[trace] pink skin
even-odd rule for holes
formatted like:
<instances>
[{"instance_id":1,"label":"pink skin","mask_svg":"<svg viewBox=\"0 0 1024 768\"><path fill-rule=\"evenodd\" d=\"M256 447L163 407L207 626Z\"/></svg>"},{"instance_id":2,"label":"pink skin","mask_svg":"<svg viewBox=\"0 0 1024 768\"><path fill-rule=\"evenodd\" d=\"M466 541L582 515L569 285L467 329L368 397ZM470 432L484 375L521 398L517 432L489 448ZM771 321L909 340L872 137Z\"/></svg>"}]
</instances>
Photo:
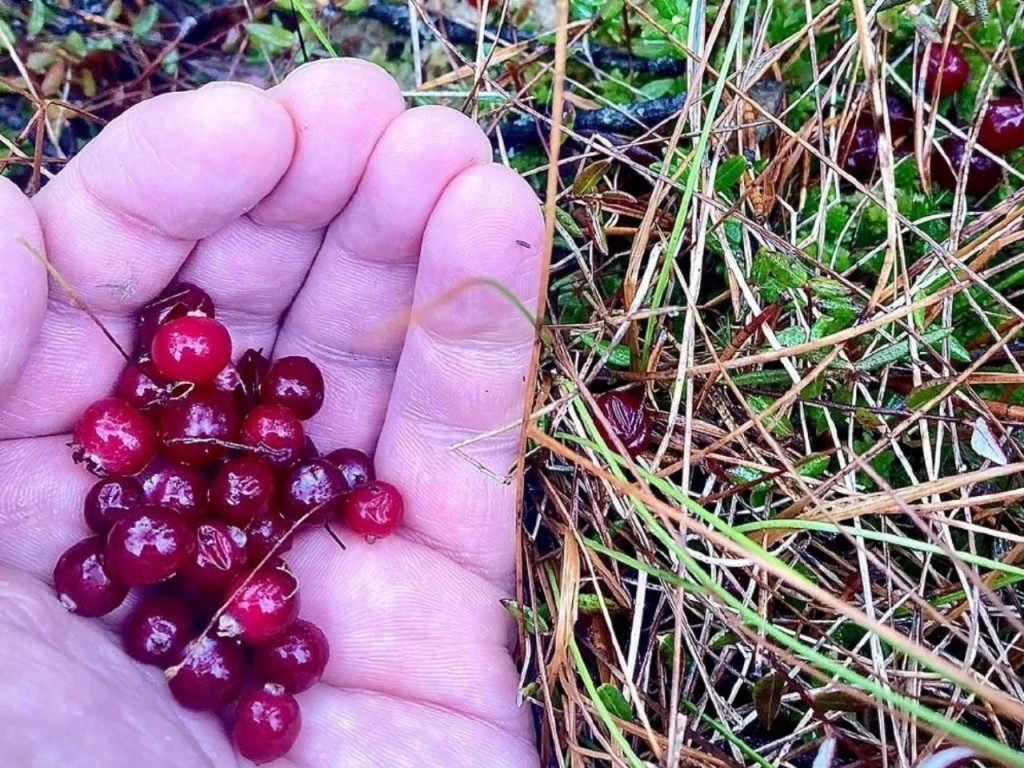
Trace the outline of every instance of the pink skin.
<instances>
[{"instance_id":1,"label":"pink skin","mask_svg":"<svg viewBox=\"0 0 1024 768\"><path fill-rule=\"evenodd\" d=\"M537 764L531 717L516 705L518 674L509 651L515 631L499 601L513 594L515 485L495 479L511 470L517 453L518 430L511 428L461 449L490 472L482 472L450 445L518 422L534 331L515 306L490 287L477 285L432 307L454 285L480 276L499 281L532 310L537 302L542 223L536 198L522 178L491 162L488 141L466 117L442 108L405 109L396 84L377 67L348 59L307 64L268 92L232 83L153 98L112 123L31 202L0 179L0 589L0 677L15 689L0 701L0 718L10 735L0 751L9 764L247 766L235 756L222 722L213 715L187 712L175 704L158 672L127 659L111 631L124 618L121 610L102 622L68 615L47 582L58 554L87 532L79 509L94 478L72 464L65 443L80 410L111 390L121 365L118 354L87 318L48 282L40 264L15 238L22 236L48 257L126 347L131 345L131 315L177 276L208 289L239 350L262 346L275 356L310 355L324 370L328 396L308 428L318 445L374 451L378 475L401 487L408 504L401 532L370 546L350 535L344 553L324 532L305 532L288 557L303 589L303 617L323 627L333 650L322 683L302 694L303 732L281 766L451 765L528 768Z\"/></svg>"}]
</instances>

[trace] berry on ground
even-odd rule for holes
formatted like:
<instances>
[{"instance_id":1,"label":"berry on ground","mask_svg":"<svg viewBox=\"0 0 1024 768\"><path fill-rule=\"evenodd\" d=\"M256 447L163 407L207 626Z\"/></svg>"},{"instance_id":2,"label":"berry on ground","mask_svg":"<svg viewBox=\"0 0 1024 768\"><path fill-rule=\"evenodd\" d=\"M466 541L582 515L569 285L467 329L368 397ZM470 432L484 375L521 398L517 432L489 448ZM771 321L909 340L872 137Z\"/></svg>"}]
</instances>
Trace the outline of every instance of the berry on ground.
<instances>
[{"instance_id":1,"label":"berry on ground","mask_svg":"<svg viewBox=\"0 0 1024 768\"><path fill-rule=\"evenodd\" d=\"M91 529L98 534L105 535L113 524L141 502L143 494L142 487L135 478L106 478L95 483L87 494L84 504L84 519Z\"/></svg>"},{"instance_id":2,"label":"berry on ground","mask_svg":"<svg viewBox=\"0 0 1024 768\"><path fill-rule=\"evenodd\" d=\"M174 510L150 505L143 505L134 509L112 525L106 539L106 561L111 573L123 582L132 586L150 586L173 577L193 554L196 544L194 531L191 525Z\"/></svg>"},{"instance_id":3,"label":"berry on ground","mask_svg":"<svg viewBox=\"0 0 1024 768\"><path fill-rule=\"evenodd\" d=\"M404 502L400 493L392 484L377 480L363 484L355 488L345 497L342 507L344 521L353 532L372 540L390 535L399 526L404 514Z\"/></svg>"},{"instance_id":4,"label":"berry on ground","mask_svg":"<svg viewBox=\"0 0 1024 768\"><path fill-rule=\"evenodd\" d=\"M322 630L316 624L299 618L289 628L272 640L257 647L253 659L253 672L257 681L263 683L278 683L289 693L299 693L309 689L321 679L330 656L329 644Z\"/></svg>"},{"instance_id":5,"label":"berry on ground","mask_svg":"<svg viewBox=\"0 0 1024 768\"><path fill-rule=\"evenodd\" d=\"M651 433L651 423L640 396L632 391L616 391L602 394L596 398L596 402L612 429L632 457L639 454L647 444ZM613 445L610 435L600 421L595 420L598 431L609 446Z\"/></svg>"},{"instance_id":6,"label":"berry on ground","mask_svg":"<svg viewBox=\"0 0 1024 768\"><path fill-rule=\"evenodd\" d=\"M949 44L943 55L943 42L929 44L925 58L925 88L929 95L933 95L937 92L940 97L950 96L960 90L970 77L970 67L959 46L954 44Z\"/></svg>"},{"instance_id":7,"label":"berry on ground","mask_svg":"<svg viewBox=\"0 0 1024 768\"><path fill-rule=\"evenodd\" d=\"M289 408L295 415L304 420L311 418L320 410L324 397L324 381L319 367L306 357L290 356L275 360L263 378L260 387L260 398L263 403L284 405Z\"/></svg>"},{"instance_id":8,"label":"berry on ground","mask_svg":"<svg viewBox=\"0 0 1024 768\"><path fill-rule=\"evenodd\" d=\"M166 596L150 596L142 601L127 619L121 631L124 650L131 657L139 662L164 669L181 661L183 652L191 637L192 617L188 605L182 599Z\"/></svg>"},{"instance_id":9,"label":"berry on ground","mask_svg":"<svg viewBox=\"0 0 1024 768\"><path fill-rule=\"evenodd\" d=\"M875 170L878 153L878 135L873 122L869 115L862 115L847 131L840 139L840 163L842 168L853 177L862 181L870 179Z\"/></svg>"},{"instance_id":10,"label":"berry on ground","mask_svg":"<svg viewBox=\"0 0 1024 768\"><path fill-rule=\"evenodd\" d=\"M214 318L195 316L187 316L167 322L158 329L151 344L151 354L155 367L163 377L169 380L206 384L212 382L230 361L232 347L230 334L224 325Z\"/></svg>"},{"instance_id":11,"label":"berry on ground","mask_svg":"<svg viewBox=\"0 0 1024 768\"><path fill-rule=\"evenodd\" d=\"M988 102L979 126L978 142L996 154L1003 155L1024 146L1024 100L1017 98L995 98Z\"/></svg>"},{"instance_id":12,"label":"berry on ground","mask_svg":"<svg viewBox=\"0 0 1024 768\"><path fill-rule=\"evenodd\" d=\"M137 408L118 398L108 397L95 402L87 408L75 426L72 441L73 459L98 476L110 476L131 475L142 469L155 455L157 447L156 435L152 424Z\"/></svg>"},{"instance_id":13,"label":"berry on ground","mask_svg":"<svg viewBox=\"0 0 1024 768\"><path fill-rule=\"evenodd\" d=\"M289 627L297 618L300 606L298 582L295 577L287 568L273 567L264 567L251 574L240 574L224 593L228 608L219 617L218 634L223 637L233 637L250 644L257 644L269 640Z\"/></svg>"},{"instance_id":14,"label":"berry on ground","mask_svg":"<svg viewBox=\"0 0 1024 768\"><path fill-rule=\"evenodd\" d=\"M182 706L195 711L213 711L221 708L237 698L243 689L246 672L246 657L241 645L236 641L219 637L201 636L187 646L183 662L168 669L165 674L169 679L169 687L173 696Z\"/></svg>"},{"instance_id":15,"label":"berry on ground","mask_svg":"<svg viewBox=\"0 0 1024 768\"><path fill-rule=\"evenodd\" d=\"M932 149L931 158L931 178L941 187L951 191L956 189L960 170L966 148L966 142L958 137L948 136ZM1002 179L1002 170L998 163L975 149L968 163L965 185L965 191L970 195L981 196L990 192L998 186Z\"/></svg>"},{"instance_id":16,"label":"berry on ground","mask_svg":"<svg viewBox=\"0 0 1024 768\"><path fill-rule=\"evenodd\" d=\"M85 617L97 617L109 613L121 605L128 593L129 587L109 573L103 550L103 540L97 536L79 541L63 553L56 564L53 574L55 588L60 601L69 611Z\"/></svg>"},{"instance_id":17,"label":"berry on ground","mask_svg":"<svg viewBox=\"0 0 1024 768\"><path fill-rule=\"evenodd\" d=\"M302 721L300 706L294 697L278 685L270 684L242 696L237 707L233 729L233 740L240 755L258 764L269 762L285 755L292 747L300 734Z\"/></svg>"}]
</instances>

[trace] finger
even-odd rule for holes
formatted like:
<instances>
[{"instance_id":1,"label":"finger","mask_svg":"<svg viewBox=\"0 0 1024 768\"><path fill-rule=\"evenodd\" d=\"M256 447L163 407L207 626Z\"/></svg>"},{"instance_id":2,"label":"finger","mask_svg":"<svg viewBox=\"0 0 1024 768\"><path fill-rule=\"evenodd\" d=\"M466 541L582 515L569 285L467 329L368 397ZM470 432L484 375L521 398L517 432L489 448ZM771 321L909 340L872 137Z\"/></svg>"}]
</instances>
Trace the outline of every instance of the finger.
<instances>
[{"instance_id":1,"label":"finger","mask_svg":"<svg viewBox=\"0 0 1024 768\"><path fill-rule=\"evenodd\" d=\"M51 263L124 345L131 343L130 313L159 293L177 271L198 240L209 235L254 206L272 190L287 168L295 141L288 112L264 93L247 85L219 84L193 92L167 94L139 104L115 120L34 198ZM0 411L0 437L54 432L68 428L71 420L87 403L108 391L122 362L114 348L82 311L73 308L61 289L51 287L51 304L25 375L12 397L18 408Z\"/></svg>"},{"instance_id":2,"label":"finger","mask_svg":"<svg viewBox=\"0 0 1024 768\"><path fill-rule=\"evenodd\" d=\"M301 286L323 238L324 229L348 203L361 179L370 155L388 124L404 110L404 102L396 82L379 66L353 59L331 59L300 66L268 94L285 108L295 128L296 142L291 164L272 192L249 213L199 244L182 270L182 277L203 286L215 300L220 316L230 324L237 348L272 346L281 317Z\"/></svg>"},{"instance_id":3,"label":"finger","mask_svg":"<svg viewBox=\"0 0 1024 768\"><path fill-rule=\"evenodd\" d=\"M310 426L311 433L326 445L345 445L371 451L383 419L403 335L400 331L383 337L377 331L410 307L423 230L445 187L465 168L488 161L492 152L488 140L471 120L450 109L422 106L404 113L389 126L371 157L357 194L330 228L306 282L285 321L274 355L305 354L322 364L328 394L322 409Z\"/></svg>"},{"instance_id":4,"label":"finger","mask_svg":"<svg viewBox=\"0 0 1024 768\"><path fill-rule=\"evenodd\" d=\"M406 502L405 529L470 569L506 585L510 584L514 565L514 502L516 491L508 476L518 456L521 420L535 328L516 301L535 313L539 286L543 224L536 197L525 181L504 166L492 165L467 170L447 188L430 219L424 236L413 313L376 457L378 475L392 481L403 491ZM512 295L507 297L482 280L496 282ZM452 286L471 286L451 296ZM468 441L460 450L452 446Z\"/></svg>"},{"instance_id":5,"label":"finger","mask_svg":"<svg viewBox=\"0 0 1024 768\"><path fill-rule=\"evenodd\" d=\"M0 406L4 403L21 374L38 334L46 308L47 278L44 266L30 248L42 255L43 249L42 232L36 215L30 203L12 182L0 176L0 330Z\"/></svg>"}]
</instances>

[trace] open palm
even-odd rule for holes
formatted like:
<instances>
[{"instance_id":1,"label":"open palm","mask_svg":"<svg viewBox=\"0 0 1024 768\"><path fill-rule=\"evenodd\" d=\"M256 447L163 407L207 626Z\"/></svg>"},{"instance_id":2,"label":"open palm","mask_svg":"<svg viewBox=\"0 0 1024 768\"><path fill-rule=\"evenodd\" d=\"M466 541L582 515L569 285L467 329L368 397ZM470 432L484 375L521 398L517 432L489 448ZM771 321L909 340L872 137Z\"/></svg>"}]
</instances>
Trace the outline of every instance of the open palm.
<instances>
[{"instance_id":1,"label":"open palm","mask_svg":"<svg viewBox=\"0 0 1024 768\"><path fill-rule=\"evenodd\" d=\"M45 252L54 267L124 346L132 346L133 313L175 279L191 280L209 292L239 351L248 347L309 356L324 370L328 396L308 429L322 451L347 445L375 453L378 475L398 485L407 499L401 533L371 545L341 531L348 548L343 551L321 530L301 534L288 558L302 586L302 615L323 627L333 652L322 683L301 695L303 734L280 766L536 766L531 720L516 704L517 673L509 652L514 633L499 600L513 593L515 487L507 478L518 448L518 430L505 428L521 416L533 329L514 302L487 284L497 280L529 307L536 305L542 227L535 197L520 177L491 161L490 144L471 121L454 111L428 107L406 110L396 84L377 67L349 59L306 65L269 92L238 84L216 84L194 92L156 97L130 110L110 125L31 202L0 178L0 678L0 764L15 766L227 766L239 763L217 717L187 712L174 703L158 670L137 664L122 654L116 632L123 610L102 622L69 615L56 600L50 584L53 562L66 547L87 534L80 507L93 478L71 463L67 435L86 404L109 393L124 361L96 325L72 302L18 238ZM458 451L451 446L481 436Z\"/></svg>"}]
</instances>

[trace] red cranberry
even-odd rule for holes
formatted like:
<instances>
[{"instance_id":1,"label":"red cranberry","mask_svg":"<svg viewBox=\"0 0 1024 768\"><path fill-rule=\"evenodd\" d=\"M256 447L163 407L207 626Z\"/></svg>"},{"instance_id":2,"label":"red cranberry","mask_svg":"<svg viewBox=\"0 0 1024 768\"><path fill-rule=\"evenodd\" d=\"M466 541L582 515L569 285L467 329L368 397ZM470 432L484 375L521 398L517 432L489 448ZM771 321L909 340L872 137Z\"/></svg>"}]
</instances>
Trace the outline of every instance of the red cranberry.
<instances>
[{"instance_id":1,"label":"red cranberry","mask_svg":"<svg viewBox=\"0 0 1024 768\"><path fill-rule=\"evenodd\" d=\"M168 403L160 412L159 432L166 454L176 461L187 464L206 465L217 462L226 456L232 448L224 443L238 442L240 419L236 404L228 394L211 390L194 392L185 398Z\"/></svg>"},{"instance_id":2,"label":"red cranberry","mask_svg":"<svg viewBox=\"0 0 1024 768\"><path fill-rule=\"evenodd\" d=\"M364 536L371 540L387 536L395 531L404 516L404 502L399 490L392 485L383 481L375 480L360 485L353 489L345 498L342 505L344 521L355 534Z\"/></svg>"},{"instance_id":3,"label":"red cranberry","mask_svg":"<svg viewBox=\"0 0 1024 768\"><path fill-rule=\"evenodd\" d=\"M1024 101L1019 98L996 98L989 102L982 117L977 141L995 154L1005 154L1024 146Z\"/></svg>"},{"instance_id":4,"label":"red cranberry","mask_svg":"<svg viewBox=\"0 0 1024 768\"><path fill-rule=\"evenodd\" d=\"M261 404L253 409L244 421L241 432L242 441L246 444L255 447L263 458L275 467L283 468L295 460L305 447L305 434L300 420L289 408L276 404Z\"/></svg>"},{"instance_id":5,"label":"red cranberry","mask_svg":"<svg viewBox=\"0 0 1024 768\"><path fill-rule=\"evenodd\" d=\"M893 140L912 135L915 123L914 111L911 105L901 98L893 94L887 94L886 102L891 133Z\"/></svg>"},{"instance_id":6,"label":"red cranberry","mask_svg":"<svg viewBox=\"0 0 1024 768\"><path fill-rule=\"evenodd\" d=\"M241 378L237 368L233 363L229 362L217 375L211 383L213 389L234 395L241 386Z\"/></svg>"},{"instance_id":7,"label":"red cranberry","mask_svg":"<svg viewBox=\"0 0 1024 768\"><path fill-rule=\"evenodd\" d=\"M246 414L259 403L261 394L260 389L260 383L269 370L271 361L263 355L261 350L253 349L248 349L239 359L236 365L239 378L239 386L236 393L242 413Z\"/></svg>"},{"instance_id":8,"label":"red cranberry","mask_svg":"<svg viewBox=\"0 0 1024 768\"><path fill-rule=\"evenodd\" d=\"M359 485L375 479L375 473L372 461L368 455L361 451L351 448L341 448L328 453L325 458L340 469L345 481L348 491Z\"/></svg>"},{"instance_id":9,"label":"red cranberry","mask_svg":"<svg viewBox=\"0 0 1024 768\"><path fill-rule=\"evenodd\" d=\"M246 643L257 644L269 640L289 627L297 618L300 606L299 585L293 574L286 568L263 567L250 575L240 574L224 593L228 603L218 622L218 634L223 637L235 637Z\"/></svg>"},{"instance_id":10,"label":"red cranberry","mask_svg":"<svg viewBox=\"0 0 1024 768\"><path fill-rule=\"evenodd\" d=\"M196 532L196 547L193 555L182 568L180 574L181 581L189 587L201 591L222 591L243 569L247 561L246 536L242 530L219 520L207 520L198 526Z\"/></svg>"},{"instance_id":11,"label":"red cranberry","mask_svg":"<svg viewBox=\"0 0 1024 768\"><path fill-rule=\"evenodd\" d=\"M162 376L173 381L184 381L202 384L212 382L230 361L232 348L231 337L225 326L216 319L196 316L187 316L167 322L159 328L152 341L151 350L153 362Z\"/></svg>"},{"instance_id":12,"label":"red cranberry","mask_svg":"<svg viewBox=\"0 0 1024 768\"><path fill-rule=\"evenodd\" d=\"M79 541L63 553L57 561L53 574L54 585L60 602L71 612L87 617L97 617L109 613L121 605L128 593L129 587L111 575L104 555L102 538L96 536Z\"/></svg>"},{"instance_id":13,"label":"red cranberry","mask_svg":"<svg viewBox=\"0 0 1024 768\"><path fill-rule=\"evenodd\" d=\"M241 456L228 461L220 467L210 487L210 503L215 513L224 520L237 526L244 527L250 524L253 520L267 515L276 495L276 479L273 471L267 463L253 456Z\"/></svg>"},{"instance_id":14,"label":"red cranberry","mask_svg":"<svg viewBox=\"0 0 1024 768\"><path fill-rule=\"evenodd\" d=\"M292 548L292 538L287 535L291 529L291 524L275 511L265 517L259 518L246 528L247 542L248 562L254 565L260 563L272 550L281 555Z\"/></svg>"},{"instance_id":15,"label":"red cranberry","mask_svg":"<svg viewBox=\"0 0 1024 768\"><path fill-rule=\"evenodd\" d=\"M272 363L261 383L260 396L263 403L283 405L287 407L300 419L309 419L320 410L324 397L324 382L320 368L308 358L299 356L282 357Z\"/></svg>"},{"instance_id":16,"label":"red cranberry","mask_svg":"<svg viewBox=\"0 0 1024 768\"><path fill-rule=\"evenodd\" d=\"M133 406L121 399L111 397L99 400L88 407L76 425L73 434L72 448L74 460L85 465L88 470L97 476L120 475L130 475L140 471L154 455L157 447L156 436L152 424Z\"/></svg>"},{"instance_id":17,"label":"red cranberry","mask_svg":"<svg viewBox=\"0 0 1024 768\"><path fill-rule=\"evenodd\" d=\"M325 459L306 459L297 461L291 465L284 475L281 493L281 514L290 521L295 522L312 512L313 513L305 522L312 524L320 524L328 520L341 497L349 490L344 477L337 467Z\"/></svg>"},{"instance_id":18,"label":"red cranberry","mask_svg":"<svg viewBox=\"0 0 1024 768\"><path fill-rule=\"evenodd\" d=\"M161 379L151 360L147 358L126 366L122 371L117 382L115 394L141 411L146 411L161 406L174 396L185 394L184 389L187 385L169 385Z\"/></svg>"},{"instance_id":19,"label":"red cranberry","mask_svg":"<svg viewBox=\"0 0 1024 768\"><path fill-rule=\"evenodd\" d=\"M160 326L171 320L189 315L211 317L215 317L215 309L213 301L205 291L190 283L183 282L169 287L156 299L141 309L138 314L138 336L139 346L148 351L153 338Z\"/></svg>"},{"instance_id":20,"label":"red cranberry","mask_svg":"<svg viewBox=\"0 0 1024 768\"><path fill-rule=\"evenodd\" d=\"M202 636L187 647L182 665L168 670L169 688L175 699L187 709L198 711L214 711L226 705L238 697L244 685L246 670L245 653L238 642L223 638Z\"/></svg>"},{"instance_id":21,"label":"red cranberry","mask_svg":"<svg viewBox=\"0 0 1024 768\"><path fill-rule=\"evenodd\" d=\"M159 456L135 477L141 484L144 500L150 504L172 508L178 511L182 516L194 521L203 517L207 507L207 481L201 471L194 466L173 462Z\"/></svg>"},{"instance_id":22,"label":"red cranberry","mask_svg":"<svg viewBox=\"0 0 1024 768\"><path fill-rule=\"evenodd\" d=\"M330 653L328 641L324 633L316 624L299 618L280 635L269 642L257 647L254 656L254 674L257 681L265 683L278 683L289 693L299 693L309 689L322 678Z\"/></svg>"},{"instance_id":23,"label":"red cranberry","mask_svg":"<svg viewBox=\"0 0 1024 768\"><path fill-rule=\"evenodd\" d=\"M105 535L113 524L130 510L139 504L142 499L142 488L136 480L131 478L109 478L100 480L92 486L86 497L84 505L84 518L89 527L98 534Z\"/></svg>"},{"instance_id":24,"label":"red cranberry","mask_svg":"<svg viewBox=\"0 0 1024 768\"><path fill-rule=\"evenodd\" d=\"M240 755L257 764L267 763L283 756L291 749L300 734L302 721L300 706L294 697L278 685L266 685L261 689L250 692L241 697L237 708L233 730L233 740Z\"/></svg>"},{"instance_id":25,"label":"red cranberry","mask_svg":"<svg viewBox=\"0 0 1024 768\"><path fill-rule=\"evenodd\" d=\"M958 175L964 156L966 142L958 137L950 136L942 140L938 147L933 148L931 156L931 174L933 179L939 186L949 190L956 190ZM986 194L998 186L1002 178L1002 169L996 162L975 150L970 158L965 185L965 189L968 194L979 196Z\"/></svg>"},{"instance_id":26,"label":"red cranberry","mask_svg":"<svg viewBox=\"0 0 1024 768\"><path fill-rule=\"evenodd\" d=\"M170 596L149 596L140 603L126 621L122 629L122 641L125 652L132 658L142 663L165 669L181 661L184 650L190 639L192 627L192 617L185 601Z\"/></svg>"},{"instance_id":27,"label":"red cranberry","mask_svg":"<svg viewBox=\"0 0 1024 768\"><path fill-rule=\"evenodd\" d=\"M943 55L943 42L929 44L925 57L925 87L930 96L937 92L940 97L950 96L960 90L969 78L970 74L969 64L964 56L960 47L954 44L950 44Z\"/></svg>"},{"instance_id":28,"label":"red cranberry","mask_svg":"<svg viewBox=\"0 0 1024 768\"><path fill-rule=\"evenodd\" d=\"M149 505L144 505L134 509L112 525L107 537L106 548L106 560L111 573L130 586L149 586L170 578L189 560L195 550L195 534L190 524L173 510Z\"/></svg>"},{"instance_id":29,"label":"red cranberry","mask_svg":"<svg viewBox=\"0 0 1024 768\"><path fill-rule=\"evenodd\" d=\"M320 452L315 442L308 434L305 439L304 447L298 458L305 459L321 458Z\"/></svg>"},{"instance_id":30,"label":"red cranberry","mask_svg":"<svg viewBox=\"0 0 1024 768\"><path fill-rule=\"evenodd\" d=\"M878 154L878 138L876 128L868 115L862 115L844 135L840 140L840 147L841 167L852 176L860 180L868 180L874 172Z\"/></svg>"},{"instance_id":31,"label":"red cranberry","mask_svg":"<svg viewBox=\"0 0 1024 768\"><path fill-rule=\"evenodd\" d=\"M596 402L615 433L631 456L637 455L646 445L651 433L651 422L639 395L630 391L617 391L602 394L596 398ZM611 438L601 423L597 421L597 427L605 442L612 446Z\"/></svg>"}]
</instances>

